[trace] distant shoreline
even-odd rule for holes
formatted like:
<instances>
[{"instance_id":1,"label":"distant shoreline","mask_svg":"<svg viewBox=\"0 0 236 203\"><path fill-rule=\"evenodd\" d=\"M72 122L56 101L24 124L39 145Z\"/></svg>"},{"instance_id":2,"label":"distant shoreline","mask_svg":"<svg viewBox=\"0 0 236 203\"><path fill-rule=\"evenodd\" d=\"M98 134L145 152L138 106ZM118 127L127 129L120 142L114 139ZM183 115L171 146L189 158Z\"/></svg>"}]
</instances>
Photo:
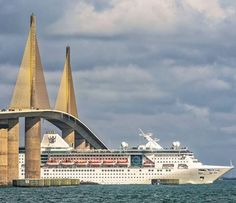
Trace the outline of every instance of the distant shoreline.
<instances>
[{"instance_id":1,"label":"distant shoreline","mask_svg":"<svg viewBox=\"0 0 236 203\"><path fill-rule=\"evenodd\" d=\"M222 177L221 181L222 180L236 180L236 177L232 177L230 178L226 177Z\"/></svg>"}]
</instances>

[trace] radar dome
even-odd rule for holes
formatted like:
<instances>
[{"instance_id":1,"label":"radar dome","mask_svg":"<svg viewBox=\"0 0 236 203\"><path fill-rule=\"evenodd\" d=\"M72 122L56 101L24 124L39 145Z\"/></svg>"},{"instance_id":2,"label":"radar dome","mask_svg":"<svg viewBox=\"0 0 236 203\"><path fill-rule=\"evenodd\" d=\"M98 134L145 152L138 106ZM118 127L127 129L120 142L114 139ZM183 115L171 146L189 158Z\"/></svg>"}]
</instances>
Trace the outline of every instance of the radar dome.
<instances>
[{"instance_id":1,"label":"radar dome","mask_svg":"<svg viewBox=\"0 0 236 203\"><path fill-rule=\"evenodd\" d=\"M178 149L180 146L180 142L178 141L174 141L172 144L172 145L174 149Z\"/></svg>"},{"instance_id":2,"label":"radar dome","mask_svg":"<svg viewBox=\"0 0 236 203\"><path fill-rule=\"evenodd\" d=\"M121 147L123 150L127 150L128 148L128 143L124 142L121 143Z\"/></svg>"}]
</instances>

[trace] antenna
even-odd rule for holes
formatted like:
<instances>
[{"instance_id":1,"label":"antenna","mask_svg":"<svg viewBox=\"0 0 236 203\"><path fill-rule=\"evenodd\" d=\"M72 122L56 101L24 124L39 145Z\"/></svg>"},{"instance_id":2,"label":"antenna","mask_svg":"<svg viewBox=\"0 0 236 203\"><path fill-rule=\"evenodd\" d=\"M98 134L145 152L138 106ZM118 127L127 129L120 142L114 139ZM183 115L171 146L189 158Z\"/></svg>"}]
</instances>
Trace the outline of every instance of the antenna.
<instances>
[{"instance_id":1,"label":"antenna","mask_svg":"<svg viewBox=\"0 0 236 203\"><path fill-rule=\"evenodd\" d=\"M145 134L140 127L139 130L139 131L142 133L138 135L142 136L145 136Z\"/></svg>"}]
</instances>

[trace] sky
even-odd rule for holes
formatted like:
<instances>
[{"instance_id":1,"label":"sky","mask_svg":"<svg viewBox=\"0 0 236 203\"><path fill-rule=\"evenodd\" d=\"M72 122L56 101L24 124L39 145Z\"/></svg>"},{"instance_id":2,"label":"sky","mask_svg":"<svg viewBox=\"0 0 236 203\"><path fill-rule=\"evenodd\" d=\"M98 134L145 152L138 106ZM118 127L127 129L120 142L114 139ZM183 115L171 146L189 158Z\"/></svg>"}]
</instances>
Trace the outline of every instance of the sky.
<instances>
[{"instance_id":1,"label":"sky","mask_svg":"<svg viewBox=\"0 0 236 203\"><path fill-rule=\"evenodd\" d=\"M29 29L29 18L32 12L37 16L37 34L41 57L52 108L55 102L65 58L65 47L70 44L71 50L71 62L79 116L82 121L105 143L111 148L118 148L122 141L127 141L131 147L145 142L138 134L139 127L146 132L153 132L154 136L160 139L160 144L166 147L171 146L172 142L177 140L192 150L201 161L208 164L229 165L230 158L236 165L236 39L236 2L232 0L97 0L56 0L44 1L14 0L8 1L0 0L0 108L7 108L11 98Z\"/></svg>"}]
</instances>

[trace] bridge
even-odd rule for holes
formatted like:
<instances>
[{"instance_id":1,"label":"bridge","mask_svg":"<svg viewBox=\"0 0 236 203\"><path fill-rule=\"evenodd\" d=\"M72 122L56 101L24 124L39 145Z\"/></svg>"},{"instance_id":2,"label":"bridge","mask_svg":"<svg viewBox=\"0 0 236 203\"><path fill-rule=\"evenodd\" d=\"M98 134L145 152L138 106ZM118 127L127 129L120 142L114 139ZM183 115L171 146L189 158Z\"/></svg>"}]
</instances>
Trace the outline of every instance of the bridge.
<instances>
[{"instance_id":1,"label":"bridge","mask_svg":"<svg viewBox=\"0 0 236 203\"><path fill-rule=\"evenodd\" d=\"M88 145L89 145L89 149L93 148L96 149L106 149L107 147L85 124L76 117L67 113L61 111L55 110L26 110L19 110L15 109L14 111L6 111L0 112L0 126L9 126L8 121L10 120L17 119L21 117L28 118L42 118L48 121L63 131L67 130L71 130L75 131L77 135L75 139L74 143L73 140L69 143L72 147L76 146L80 149L88 149ZM79 146L83 144L87 144L87 146L79 147L77 146ZM81 143L81 141L87 140L87 143Z\"/></svg>"},{"instance_id":2,"label":"bridge","mask_svg":"<svg viewBox=\"0 0 236 203\"><path fill-rule=\"evenodd\" d=\"M107 149L106 145L80 120L78 115L73 83L70 61L70 47L66 47L66 57L62 77L54 109L50 107L49 101L39 50L36 33L36 17L32 14L30 18L30 29L23 56L11 101L8 109L3 109L0 113L0 185L7 185L12 184L12 180L18 179L19 169L19 137L20 125L19 118L25 118L25 178L30 179L40 179L40 174L41 154L40 150L41 136L41 119L45 119L57 127L62 131L62 136L67 143L76 149L84 150L93 149Z\"/></svg>"}]
</instances>

